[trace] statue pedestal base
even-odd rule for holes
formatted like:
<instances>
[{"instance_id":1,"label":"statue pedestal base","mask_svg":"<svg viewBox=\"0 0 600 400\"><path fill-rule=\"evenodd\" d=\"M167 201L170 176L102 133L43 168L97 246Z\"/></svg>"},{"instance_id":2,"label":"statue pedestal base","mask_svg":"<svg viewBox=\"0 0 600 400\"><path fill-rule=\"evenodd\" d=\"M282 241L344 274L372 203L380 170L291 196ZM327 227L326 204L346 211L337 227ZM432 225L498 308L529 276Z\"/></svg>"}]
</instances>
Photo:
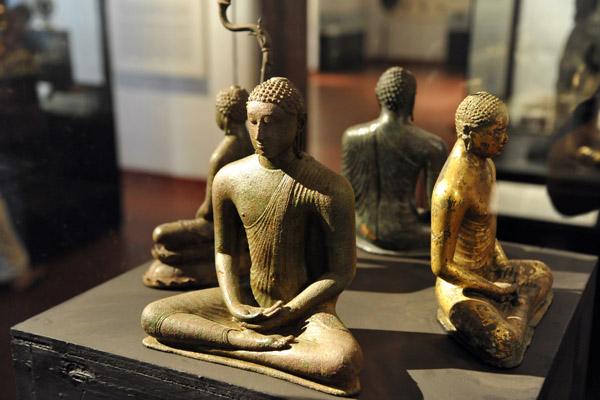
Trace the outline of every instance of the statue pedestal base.
<instances>
[{"instance_id":1,"label":"statue pedestal base","mask_svg":"<svg viewBox=\"0 0 600 400\"><path fill-rule=\"evenodd\" d=\"M503 243L508 258L541 260L551 267L555 276L553 302L538 326L521 365L513 369L497 369L479 361L446 334L436 318L437 306L434 293L435 278L426 260L391 257L360 252L357 275L349 289L340 296L337 309L341 319L350 329L363 349L366 364L359 377L362 385L361 399L396 398L400 392L407 398L504 398L508 399L553 398L583 398L594 291L596 257ZM153 301L176 293L147 288L140 281L140 276L149 265L145 264L12 328L12 347L20 399L72 397L126 399L270 398L274 397L332 399L337 397L285 381L253 372L148 349L141 342L147 336L139 324L142 308Z\"/></svg>"}]
</instances>

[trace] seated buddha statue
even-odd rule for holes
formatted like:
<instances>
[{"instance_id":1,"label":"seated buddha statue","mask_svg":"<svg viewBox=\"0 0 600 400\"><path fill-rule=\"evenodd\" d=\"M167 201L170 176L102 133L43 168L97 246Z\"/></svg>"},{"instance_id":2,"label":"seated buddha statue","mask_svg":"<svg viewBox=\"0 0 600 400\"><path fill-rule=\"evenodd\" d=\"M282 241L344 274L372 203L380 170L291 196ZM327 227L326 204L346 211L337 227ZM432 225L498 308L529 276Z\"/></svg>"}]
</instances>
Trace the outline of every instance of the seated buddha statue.
<instances>
[{"instance_id":1,"label":"seated buddha statue","mask_svg":"<svg viewBox=\"0 0 600 400\"><path fill-rule=\"evenodd\" d=\"M521 363L536 326L551 303L553 275L549 268L541 261L508 259L496 237L496 217L493 204L495 181L495 166L490 158L499 155L507 142L508 113L503 102L487 92L479 92L465 98L456 111L455 119L458 138L439 176L432 195L431 250L431 266L436 277L436 296L439 307L438 319L448 332L485 362L500 367L514 367Z\"/></svg>"},{"instance_id":2,"label":"seated buddha statue","mask_svg":"<svg viewBox=\"0 0 600 400\"><path fill-rule=\"evenodd\" d=\"M155 244L152 250L152 254L155 260L143 276L143 281L147 286L155 287L179 288L215 284L217 280L212 261L214 260L214 239L212 197L212 186L214 177L221 168L229 163L254 153L246 125L246 104L249 92L238 86L233 86L218 93L216 103L216 121L219 128L224 131L225 136L211 156L209 167L205 198L198 210L194 219L184 220L161 224L154 229L153 238Z\"/></svg>"},{"instance_id":3,"label":"seated buddha statue","mask_svg":"<svg viewBox=\"0 0 600 400\"><path fill-rule=\"evenodd\" d=\"M411 122L416 91L416 80L409 70L393 66L384 72L376 85L375 92L381 111L378 119L348 128L343 135L342 146L342 173L350 182L355 192L357 245L364 250L377 253L388 253L418 256L428 256L430 243L429 202L435 181L447 156L447 148L441 138L418 127ZM428 205L425 210L418 211L415 195L415 190L420 173L424 172Z\"/></svg>"},{"instance_id":4,"label":"seated buddha statue","mask_svg":"<svg viewBox=\"0 0 600 400\"><path fill-rule=\"evenodd\" d=\"M352 280L356 267L354 216L354 196L347 180L322 165L301 150L306 119L304 101L297 88L287 78L272 78L256 87L250 95L247 107L250 135L256 154L226 165L216 175L213 182L213 202L215 241L215 264L219 286L186 293L156 301L144 308L141 325L149 335L144 342L148 347L264 373L337 395L351 395L361 390L357 376L363 366L362 351L353 336L337 316L335 309L337 298ZM249 279L240 274L240 231L238 225L243 226L249 249L251 263Z\"/></svg>"}]
</instances>

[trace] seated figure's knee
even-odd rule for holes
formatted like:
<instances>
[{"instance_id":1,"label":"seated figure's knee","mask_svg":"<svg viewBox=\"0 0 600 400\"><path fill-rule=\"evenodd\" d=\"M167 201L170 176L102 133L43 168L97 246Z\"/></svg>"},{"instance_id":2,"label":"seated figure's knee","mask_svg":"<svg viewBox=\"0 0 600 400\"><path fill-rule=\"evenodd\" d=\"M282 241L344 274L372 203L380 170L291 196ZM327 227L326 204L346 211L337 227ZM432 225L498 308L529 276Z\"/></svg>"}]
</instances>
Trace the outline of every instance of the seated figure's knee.
<instances>
[{"instance_id":1,"label":"seated figure's knee","mask_svg":"<svg viewBox=\"0 0 600 400\"><path fill-rule=\"evenodd\" d=\"M551 270L545 263L541 262L538 261L538 265L535 267L539 270L539 275L541 275L543 280L547 282L549 286L551 286L553 282L553 274Z\"/></svg>"},{"instance_id":2,"label":"seated figure's knee","mask_svg":"<svg viewBox=\"0 0 600 400\"><path fill-rule=\"evenodd\" d=\"M529 283L530 287L537 288L537 292L531 294L531 298L536 304L544 300L548 295L551 289L553 281L553 274L549 267L544 263L540 261L530 261L528 265L528 276L527 280Z\"/></svg>"},{"instance_id":3,"label":"seated figure's knee","mask_svg":"<svg viewBox=\"0 0 600 400\"><path fill-rule=\"evenodd\" d=\"M172 230L172 226L171 228L172 223L163 223L163 224L156 226L154 230L153 231L152 237L154 242L160 244L164 244L162 243L164 236L165 238L165 233L170 233Z\"/></svg>"},{"instance_id":4,"label":"seated figure's knee","mask_svg":"<svg viewBox=\"0 0 600 400\"><path fill-rule=\"evenodd\" d=\"M193 245L201 243L211 243L214 239L214 227L212 223L202 218L187 220L181 220L173 222L164 223L156 227L153 231L153 239L156 244L161 244L167 247L173 247L177 248L183 246Z\"/></svg>"},{"instance_id":5,"label":"seated figure's knee","mask_svg":"<svg viewBox=\"0 0 600 400\"><path fill-rule=\"evenodd\" d=\"M495 360L502 360L511 357L521 348L523 339L515 327L509 324L489 306L484 306L477 302L463 302L455 305L452 309L450 315L450 319L457 332L467 344L479 353L486 354L491 358ZM483 323L484 320L489 322L486 324Z\"/></svg>"},{"instance_id":6,"label":"seated figure's knee","mask_svg":"<svg viewBox=\"0 0 600 400\"><path fill-rule=\"evenodd\" d=\"M496 326L490 338L492 342L486 352L492 357L501 362L504 360L513 358L523 347L523 337L517 334L514 329L506 326Z\"/></svg>"},{"instance_id":7,"label":"seated figure's knee","mask_svg":"<svg viewBox=\"0 0 600 400\"><path fill-rule=\"evenodd\" d=\"M553 275L551 270L546 264L541 261L535 260L529 260L527 261L522 261L527 264L525 264L527 273L529 274L531 279L536 280L542 280L547 281L551 284L553 279Z\"/></svg>"},{"instance_id":8,"label":"seated figure's knee","mask_svg":"<svg viewBox=\"0 0 600 400\"><path fill-rule=\"evenodd\" d=\"M354 338L349 334L341 340L336 341L335 345L328 345L326 351L319 352L320 356L319 371L317 371L324 381L334 384L348 382L355 378L362 369L364 363L362 350ZM330 357L323 357L326 353Z\"/></svg>"},{"instance_id":9,"label":"seated figure's knee","mask_svg":"<svg viewBox=\"0 0 600 400\"><path fill-rule=\"evenodd\" d=\"M151 303L146 306L142 312L141 321L142 326L146 333L151 336L156 337L160 337L160 330L162 323L167 316L171 314L171 313L160 300Z\"/></svg>"}]
</instances>

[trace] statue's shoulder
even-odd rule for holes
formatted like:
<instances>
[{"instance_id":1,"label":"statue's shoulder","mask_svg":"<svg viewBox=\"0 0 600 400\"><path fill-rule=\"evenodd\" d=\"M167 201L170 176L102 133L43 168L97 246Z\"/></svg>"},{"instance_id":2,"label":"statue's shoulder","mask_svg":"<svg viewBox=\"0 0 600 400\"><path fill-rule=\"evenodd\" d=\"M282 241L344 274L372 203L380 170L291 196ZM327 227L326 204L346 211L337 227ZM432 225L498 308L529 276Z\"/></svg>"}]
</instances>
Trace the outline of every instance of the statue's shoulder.
<instances>
[{"instance_id":1,"label":"statue's shoulder","mask_svg":"<svg viewBox=\"0 0 600 400\"><path fill-rule=\"evenodd\" d=\"M360 140L364 138L365 135L373 134L376 130L378 126L378 121L376 120L367 122L351 126L345 130L342 139L343 143L352 141L358 139Z\"/></svg>"},{"instance_id":2,"label":"statue's shoulder","mask_svg":"<svg viewBox=\"0 0 600 400\"><path fill-rule=\"evenodd\" d=\"M303 170L310 171L308 175L312 177L306 180L306 185L324 195L329 196L346 198L347 197L354 199L354 195L353 190L349 182L345 177L330 169L316 160L311 156L305 153L304 153L301 160L300 160L303 165Z\"/></svg>"},{"instance_id":3,"label":"statue's shoulder","mask_svg":"<svg viewBox=\"0 0 600 400\"><path fill-rule=\"evenodd\" d=\"M459 154L451 153L440 173L432 195L437 198L453 202L459 202L463 204L469 204L479 192L476 189L483 178L482 174L486 168L477 167L466 156Z\"/></svg>"},{"instance_id":4,"label":"statue's shoulder","mask_svg":"<svg viewBox=\"0 0 600 400\"><path fill-rule=\"evenodd\" d=\"M216 174L212 185L218 185L222 187L228 187L232 185L236 185L237 182L246 181L248 177L257 166L258 162L257 159L257 155L254 154L232 162L222 167Z\"/></svg>"},{"instance_id":5,"label":"statue's shoulder","mask_svg":"<svg viewBox=\"0 0 600 400\"><path fill-rule=\"evenodd\" d=\"M464 192L464 182L459 183L454 179L447 179L450 177L441 175L434 187L432 194L432 204L436 203L438 204L442 203L447 205L448 208L454 208L459 204L465 204L467 193Z\"/></svg>"}]
</instances>

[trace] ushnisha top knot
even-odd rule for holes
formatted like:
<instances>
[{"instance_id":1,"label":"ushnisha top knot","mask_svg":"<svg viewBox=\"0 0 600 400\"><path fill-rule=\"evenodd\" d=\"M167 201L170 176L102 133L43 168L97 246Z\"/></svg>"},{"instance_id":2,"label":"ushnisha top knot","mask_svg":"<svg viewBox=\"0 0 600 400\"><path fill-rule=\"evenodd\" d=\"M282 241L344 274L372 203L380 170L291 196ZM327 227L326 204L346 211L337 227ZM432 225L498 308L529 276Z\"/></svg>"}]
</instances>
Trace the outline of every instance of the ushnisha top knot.
<instances>
[{"instance_id":1,"label":"ushnisha top knot","mask_svg":"<svg viewBox=\"0 0 600 400\"><path fill-rule=\"evenodd\" d=\"M217 95L216 106L219 112L224 116L238 122L243 122L247 120L246 104L249 96L247 90L239 86L236 85L220 91Z\"/></svg>"},{"instance_id":2,"label":"ushnisha top knot","mask_svg":"<svg viewBox=\"0 0 600 400\"><path fill-rule=\"evenodd\" d=\"M381 106L391 111L397 112L402 108L412 115L412 111L414 103L414 99L416 92L416 81L411 72L401 67L391 67L384 72L379 79L375 89L376 96Z\"/></svg>"},{"instance_id":3,"label":"ushnisha top knot","mask_svg":"<svg viewBox=\"0 0 600 400\"><path fill-rule=\"evenodd\" d=\"M254 101L259 102L275 104L283 108L287 113L301 115L305 113L305 106L303 98L300 92L296 87L289 79L282 77L274 77L255 87L251 93L248 100L249 102Z\"/></svg>"}]
</instances>

